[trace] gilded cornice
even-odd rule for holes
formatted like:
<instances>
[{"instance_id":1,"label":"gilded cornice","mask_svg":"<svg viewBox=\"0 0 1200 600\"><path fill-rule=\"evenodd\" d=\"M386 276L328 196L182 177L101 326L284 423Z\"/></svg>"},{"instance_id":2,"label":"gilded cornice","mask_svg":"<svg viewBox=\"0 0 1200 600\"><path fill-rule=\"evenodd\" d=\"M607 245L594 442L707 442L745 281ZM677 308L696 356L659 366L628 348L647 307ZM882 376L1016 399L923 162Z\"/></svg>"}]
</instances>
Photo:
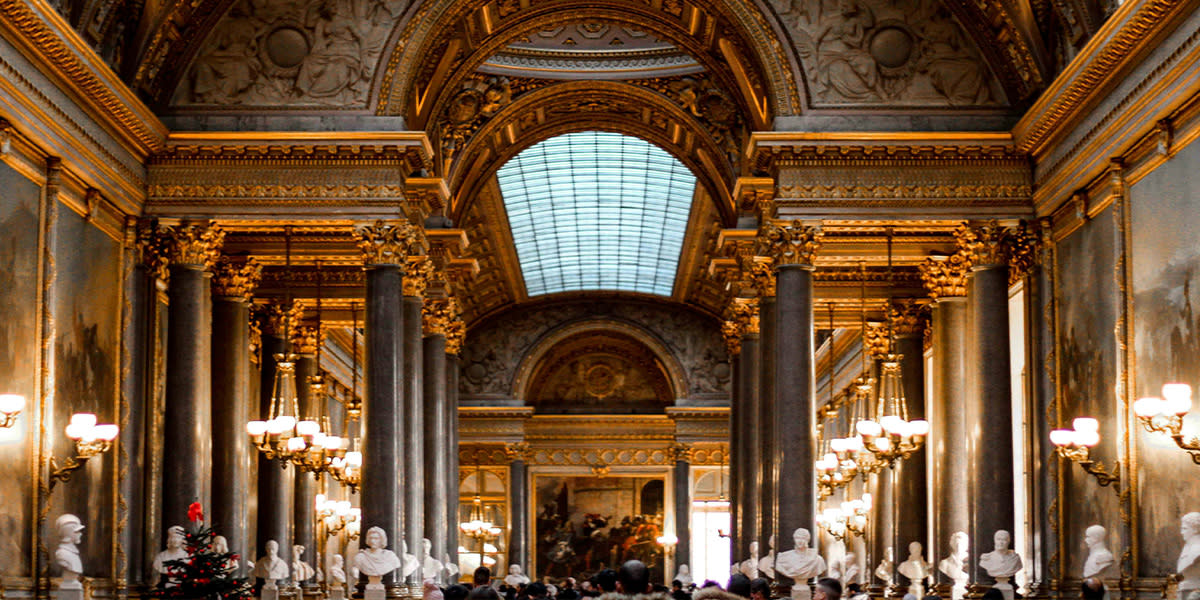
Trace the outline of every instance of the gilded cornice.
<instances>
[{"instance_id":1,"label":"gilded cornice","mask_svg":"<svg viewBox=\"0 0 1200 600\"><path fill-rule=\"evenodd\" d=\"M225 233L214 221L206 222L185 222L175 226L162 226L159 231L166 237L170 264L191 267L200 267L208 271L214 266L219 256Z\"/></svg>"},{"instance_id":2,"label":"gilded cornice","mask_svg":"<svg viewBox=\"0 0 1200 600\"><path fill-rule=\"evenodd\" d=\"M826 166L840 164L855 166L897 165L902 166L994 163L998 161L1025 162L1024 156L1014 147L1012 135L1006 132L995 133L981 132L753 132L745 152L755 170L770 172L785 166Z\"/></svg>"},{"instance_id":3,"label":"gilded cornice","mask_svg":"<svg viewBox=\"0 0 1200 600\"><path fill-rule=\"evenodd\" d=\"M774 197L775 191L775 182L773 178L765 177L739 177L736 181L734 186L733 197L737 203L737 208L740 213L747 214L758 214L763 206L767 205Z\"/></svg>"},{"instance_id":4,"label":"gilded cornice","mask_svg":"<svg viewBox=\"0 0 1200 600\"><path fill-rule=\"evenodd\" d=\"M921 278L931 298L936 301L941 298L958 297L966 297L967 279L970 267L970 261L960 252L947 256L930 256L919 267Z\"/></svg>"},{"instance_id":5,"label":"gilded cornice","mask_svg":"<svg viewBox=\"0 0 1200 600\"><path fill-rule=\"evenodd\" d=\"M1146 48L1156 42L1163 32L1177 23L1179 15L1195 10L1196 0L1143 0L1137 2L1129 1L1122 3L1026 113L1013 129L1017 147L1021 152L1039 156L1045 153L1055 139L1070 130L1071 125L1083 116L1108 89L1114 77L1144 58Z\"/></svg>"},{"instance_id":6,"label":"gilded cornice","mask_svg":"<svg viewBox=\"0 0 1200 600\"><path fill-rule=\"evenodd\" d=\"M252 258L236 261L227 256L222 255L213 269L212 288L213 295L219 297L236 298L250 301L261 279L262 271L262 265Z\"/></svg>"},{"instance_id":7,"label":"gilded cornice","mask_svg":"<svg viewBox=\"0 0 1200 600\"><path fill-rule=\"evenodd\" d=\"M151 110L136 97L106 65L104 61L46 0L0 0L0 26L12 35L5 36L35 60L43 63L68 90L83 101L92 117L113 130L131 153L139 157L144 157L162 147L167 131Z\"/></svg>"},{"instance_id":8,"label":"gilded cornice","mask_svg":"<svg viewBox=\"0 0 1200 600\"><path fill-rule=\"evenodd\" d=\"M401 266L407 264L408 256L418 254L424 250L424 237L421 228L406 222L387 224L382 221L376 221L373 225L359 226L355 231L358 238L358 247L362 253L364 264L368 267L384 265Z\"/></svg>"},{"instance_id":9,"label":"gilded cornice","mask_svg":"<svg viewBox=\"0 0 1200 600\"><path fill-rule=\"evenodd\" d=\"M821 228L807 225L798 220L786 221L773 219L765 221L759 232L760 252L771 257L776 267L788 265L812 266L815 255L820 246L823 235Z\"/></svg>"},{"instance_id":10,"label":"gilded cornice","mask_svg":"<svg viewBox=\"0 0 1200 600\"><path fill-rule=\"evenodd\" d=\"M219 131L172 133L167 137L165 146L150 159L152 164L210 165L215 164L312 166L317 165L400 165L411 171L433 168L433 148L424 132L318 132L296 131L267 132ZM425 187L414 184L414 191L421 194Z\"/></svg>"}]
</instances>

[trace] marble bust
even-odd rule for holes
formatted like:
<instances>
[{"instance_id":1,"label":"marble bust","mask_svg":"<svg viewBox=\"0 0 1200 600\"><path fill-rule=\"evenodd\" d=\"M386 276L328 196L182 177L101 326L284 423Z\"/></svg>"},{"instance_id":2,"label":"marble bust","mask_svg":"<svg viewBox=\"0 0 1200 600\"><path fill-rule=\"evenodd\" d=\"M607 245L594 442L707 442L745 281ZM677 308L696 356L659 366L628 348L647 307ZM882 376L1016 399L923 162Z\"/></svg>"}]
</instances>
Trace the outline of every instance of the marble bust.
<instances>
[{"instance_id":1,"label":"marble bust","mask_svg":"<svg viewBox=\"0 0 1200 600\"><path fill-rule=\"evenodd\" d=\"M998 530L994 535L994 550L982 555L979 560L979 565L987 571L988 575L998 580L1002 578L1010 578L1023 568L1022 560L1018 554L1009 547L1011 543L1011 536L1008 531Z\"/></svg>"},{"instance_id":2,"label":"marble bust","mask_svg":"<svg viewBox=\"0 0 1200 600\"><path fill-rule=\"evenodd\" d=\"M82 572L82 561L78 547L82 539L82 532L85 527L77 516L70 514L62 514L56 521L55 528L59 538L59 543L55 550L55 562L62 570L62 579L58 589L67 590L82 590L82 585L78 578Z\"/></svg>"},{"instance_id":3,"label":"marble bust","mask_svg":"<svg viewBox=\"0 0 1200 600\"><path fill-rule=\"evenodd\" d=\"M329 568L329 578L332 583L339 585L344 586L347 580L347 578L344 566L344 557L339 554L332 555L332 563Z\"/></svg>"},{"instance_id":4,"label":"marble bust","mask_svg":"<svg viewBox=\"0 0 1200 600\"><path fill-rule=\"evenodd\" d=\"M367 549L361 550L355 555L353 563L360 573L373 579L372 583L378 585L381 577L401 567L401 562L396 553L386 548L387 542L387 536L383 529L376 526L367 530L365 537Z\"/></svg>"},{"instance_id":5,"label":"marble bust","mask_svg":"<svg viewBox=\"0 0 1200 600\"><path fill-rule=\"evenodd\" d=\"M266 554L256 561L253 576L265 580L264 589L274 589L276 580L286 579L289 575L289 568L286 562L278 556L279 548L278 542L274 540L268 540L264 546Z\"/></svg>"},{"instance_id":6,"label":"marble bust","mask_svg":"<svg viewBox=\"0 0 1200 600\"><path fill-rule=\"evenodd\" d=\"M508 573L504 580L506 584L515 587L523 584L528 585L530 582L530 578L524 574L521 565L514 564L509 566Z\"/></svg>"},{"instance_id":7,"label":"marble bust","mask_svg":"<svg viewBox=\"0 0 1200 600\"><path fill-rule=\"evenodd\" d=\"M176 525L169 528L167 534L166 549L158 553L153 562L152 567L156 575L155 582L160 583L167 574L166 563L175 560L186 559L188 555L184 547L185 541L185 530L180 526ZM166 577L165 587L171 587L177 585L170 577Z\"/></svg>"},{"instance_id":8,"label":"marble bust","mask_svg":"<svg viewBox=\"0 0 1200 600\"><path fill-rule=\"evenodd\" d=\"M444 553L442 562L448 572L448 579L451 581L455 581L460 571L458 564L452 561L449 553Z\"/></svg>"},{"instance_id":9,"label":"marble bust","mask_svg":"<svg viewBox=\"0 0 1200 600\"><path fill-rule=\"evenodd\" d=\"M939 562L937 569L953 582L952 595L952 600L962 600L965 594L969 577L965 570L969 552L969 536L964 532L959 531L952 534L949 540L950 554Z\"/></svg>"},{"instance_id":10,"label":"marble bust","mask_svg":"<svg viewBox=\"0 0 1200 600\"><path fill-rule=\"evenodd\" d=\"M889 546L884 549L884 556L874 571L875 576L882 581L889 587L893 585L894 581L893 571L894 559L893 547Z\"/></svg>"},{"instance_id":11,"label":"marble bust","mask_svg":"<svg viewBox=\"0 0 1200 600\"><path fill-rule=\"evenodd\" d=\"M693 578L690 573L690 568L688 564L681 564L678 569L673 579L679 581L685 589L694 582Z\"/></svg>"},{"instance_id":12,"label":"marble bust","mask_svg":"<svg viewBox=\"0 0 1200 600\"><path fill-rule=\"evenodd\" d=\"M860 568L858 562L856 554L852 552L848 552L843 559L845 566L842 575L842 583L846 586L852 583L859 583Z\"/></svg>"},{"instance_id":13,"label":"marble bust","mask_svg":"<svg viewBox=\"0 0 1200 600\"><path fill-rule=\"evenodd\" d=\"M1114 562L1113 555L1106 545L1107 532L1105 528L1099 525L1092 525L1085 530L1085 544L1089 550L1082 572L1082 579L1096 577L1103 578Z\"/></svg>"},{"instance_id":14,"label":"marble bust","mask_svg":"<svg viewBox=\"0 0 1200 600\"><path fill-rule=\"evenodd\" d=\"M441 580L444 567L442 563L432 554L432 542L428 538L422 539L423 553L423 557L421 568L421 579L433 578L436 582Z\"/></svg>"},{"instance_id":15,"label":"marble bust","mask_svg":"<svg viewBox=\"0 0 1200 600\"><path fill-rule=\"evenodd\" d=\"M774 567L776 573L791 578L795 583L792 587L792 593L791 597L795 600L808 600L811 596L811 589L807 584L808 580L821 574L827 569L824 559L815 549L809 548L811 534L807 529L799 528L793 532L794 549L777 554Z\"/></svg>"},{"instance_id":16,"label":"marble bust","mask_svg":"<svg viewBox=\"0 0 1200 600\"><path fill-rule=\"evenodd\" d=\"M758 577L759 549L758 541L751 541L749 547L750 557L746 560L741 562L738 567L738 571L752 580Z\"/></svg>"},{"instance_id":17,"label":"marble bust","mask_svg":"<svg viewBox=\"0 0 1200 600\"><path fill-rule=\"evenodd\" d=\"M758 570L761 576L773 579L775 576L774 569L775 557L776 553L775 548L775 536L771 535L768 539L768 551L765 556L759 559L758 564Z\"/></svg>"},{"instance_id":18,"label":"marble bust","mask_svg":"<svg viewBox=\"0 0 1200 600\"><path fill-rule=\"evenodd\" d=\"M919 542L914 541L909 544L909 555L906 560L899 565L898 572L909 580L908 592L921 599L924 594L924 581L930 578L932 567L925 559L922 553L923 548Z\"/></svg>"},{"instance_id":19,"label":"marble bust","mask_svg":"<svg viewBox=\"0 0 1200 600\"><path fill-rule=\"evenodd\" d=\"M296 582L303 582L315 576L315 569L307 563L303 561L303 554L306 549L304 545L293 545L292 561L292 571Z\"/></svg>"},{"instance_id":20,"label":"marble bust","mask_svg":"<svg viewBox=\"0 0 1200 600\"><path fill-rule=\"evenodd\" d=\"M401 573L401 577L406 579L412 574L418 571L420 567L420 563L415 555L408 553L408 549L407 542L402 540L401 543L401 556L402 560Z\"/></svg>"},{"instance_id":21,"label":"marble bust","mask_svg":"<svg viewBox=\"0 0 1200 600\"><path fill-rule=\"evenodd\" d=\"M223 536L218 535L214 537L213 544L213 553L224 554L229 553L228 540ZM227 572L234 572L238 567L238 561L230 557L226 562L224 566Z\"/></svg>"},{"instance_id":22,"label":"marble bust","mask_svg":"<svg viewBox=\"0 0 1200 600\"><path fill-rule=\"evenodd\" d=\"M1177 572L1179 580L1178 591L1178 600L1188 600L1189 596L1200 591L1200 512L1186 513L1182 518L1180 531L1184 544L1177 562Z\"/></svg>"}]
</instances>

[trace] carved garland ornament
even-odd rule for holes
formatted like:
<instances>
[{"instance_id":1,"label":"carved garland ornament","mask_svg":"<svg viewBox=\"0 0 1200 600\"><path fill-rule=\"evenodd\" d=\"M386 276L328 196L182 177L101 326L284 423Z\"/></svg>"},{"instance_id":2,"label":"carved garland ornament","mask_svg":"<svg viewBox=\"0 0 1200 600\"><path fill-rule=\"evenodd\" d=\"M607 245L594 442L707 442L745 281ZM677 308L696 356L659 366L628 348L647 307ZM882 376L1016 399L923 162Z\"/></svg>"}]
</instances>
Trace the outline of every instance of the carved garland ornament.
<instances>
[{"instance_id":1,"label":"carved garland ornament","mask_svg":"<svg viewBox=\"0 0 1200 600\"><path fill-rule=\"evenodd\" d=\"M391 265L400 266L405 264L409 255L418 253L424 246L423 233L420 228L407 222L402 222L395 224L386 224L382 221L376 221L374 224L357 228L355 232L359 240L358 247L362 253L365 266Z\"/></svg>"}]
</instances>

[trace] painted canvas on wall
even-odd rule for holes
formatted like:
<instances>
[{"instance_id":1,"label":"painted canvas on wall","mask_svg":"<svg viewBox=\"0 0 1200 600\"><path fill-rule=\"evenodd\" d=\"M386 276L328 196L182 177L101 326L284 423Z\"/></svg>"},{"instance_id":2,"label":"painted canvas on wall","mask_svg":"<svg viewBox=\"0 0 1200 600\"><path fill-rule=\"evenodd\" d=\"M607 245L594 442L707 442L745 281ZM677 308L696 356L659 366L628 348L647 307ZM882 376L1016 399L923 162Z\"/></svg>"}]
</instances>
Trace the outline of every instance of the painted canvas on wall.
<instances>
[{"instance_id":1,"label":"painted canvas on wall","mask_svg":"<svg viewBox=\"0 0 1200 600\"><path fill-rule=\"evenodd\" d=\"M30 468L34 447L33 415L37 381L39 344L36 335L38 316L37 304L38 228L39 186L5 164L0 162L0 304L4 316L0 323L0 392L26 396L27 406L12 429L0 429L0 479L6 483L0 486L0 505L5 507L0 513L0 563L7 574L30 574L31 543L29 523L32 518L32 474Z\"/></svg>"},{"instance_id":2,"label":"painted canvas on wall","mask_svg":"<svg viewBox=\"0 0 1200 600\"><path fill-rule=\"evenodd\" d=\"M92 412L103 424L117 421L121 281L120 276L120 245L106 234L66 207L60 206L56 222L54 319L56 324L55 357L55 394L49 426L54 454L60 458L72 455L73 446L61 431L73 413ZM112 516L115 485L115 452L109 452L91 460L67 482L57 484L48 517L51 521L65 511L79 516L88 527L82 541L85 556L105 557L110 555L113 541ZM107 576L111 571L111 560L92 560L88 566L88 576Z\"/></svg>"},{"instance_id":3,"label":"painted canvas on wall","mask_svg":"<svg viewBox=\"0 0 1200 600\"><path fill-rule=\"evenodd\" d=\"M1200 389L1200 237L1200 181L1194 176L1200 169L1200 144L1192 144L1131 187L1132 219L1132 274L1134 346L1136 370L1133 376L1135 397L1160 394L1163 382L1182 381ZM1166 435L1147 433L1139 428L1136 434L1141 486L1153 485L1154 493L1139 496L1140 575L1157 576L1173 573L1182 541L1179 535L1179 518L1187 512L1200 510L1200 487L1194 485L1200 470ZM1195 410L1184 422L1184 432L1200 433L1200 410Z\"/></svg>"},{"instance_id":4,"label":"painted canvas on wall","mask_svg":"<svg viewBox=\"0 0 1200 600\"><path fill-rule=\"evenodd\" d=\"M1093 456L1111 469L1118 457L1118 408L1120 404L1116 388L1118 368L1117 340L1114 330L1119 313L1119 298L1116 277L1117 228L1111 207L1103 211L1058 243L1057 256L1059 363L1062 426L1070 427L1070 421L1076 417L1089 416L1099 419L1102 443L1093 449ZM1066 541L1066 575L1079 578L1086 557L1083 536L1087 527L1098 523L1110 533L1110 546L1126 546L1119 538L1121 523L1117 495L1098 488L1093 477L1077 468L1064 469L1064 505L1074 507L1063 513Z\"/></svg>"},{"instance_id":5,"label":"painted canvas on wall","mask_svg":"<svg viewBox=\"0 0 1200 600\"><path fill-rule=\"evenodd\" d=\"M548 577L554 580L567 577L585 578L604 568L615 568L625 561L633 559L641 560L651 569L651 581L662 581L664 576L663 548L655 541L663 532L665 500L665 481L660 477L536 476L535 481L535 572L539 579Z\"/></svg>"}]
</instances>

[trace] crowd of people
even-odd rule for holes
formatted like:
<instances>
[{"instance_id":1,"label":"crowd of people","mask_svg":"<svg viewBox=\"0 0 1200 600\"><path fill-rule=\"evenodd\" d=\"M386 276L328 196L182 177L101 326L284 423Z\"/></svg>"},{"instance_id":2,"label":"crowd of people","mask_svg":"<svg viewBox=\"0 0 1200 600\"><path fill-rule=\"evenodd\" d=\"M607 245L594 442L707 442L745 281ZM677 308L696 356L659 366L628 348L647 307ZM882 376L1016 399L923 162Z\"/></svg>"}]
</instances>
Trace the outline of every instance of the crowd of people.
<instances>
[{"instance_id":1,"label":"crowd of people","mask_svg":"<svg viewBox=\"0 0 1200 600\"><path fill-rule=\"evenodd\" d=\"M489 567L480 567L474 571L472 585L456 584L440 589L432 579L425 581L424 600L581 600L585 598L604 600L766 600L771 598L770 582L763 578L751 579L742 574L734 574L723 588L718 582L709 580L698 586L675 579L670 588L651 582L651 570L642 561L630 560L623 563L618 570L604 569L582 582L568 576L558 585L536 581L511 585L493 577ZM840 600L843 592L840 581L830 578L822 578L817 581L812 600Z\"/></svg>"}]
</instances>

